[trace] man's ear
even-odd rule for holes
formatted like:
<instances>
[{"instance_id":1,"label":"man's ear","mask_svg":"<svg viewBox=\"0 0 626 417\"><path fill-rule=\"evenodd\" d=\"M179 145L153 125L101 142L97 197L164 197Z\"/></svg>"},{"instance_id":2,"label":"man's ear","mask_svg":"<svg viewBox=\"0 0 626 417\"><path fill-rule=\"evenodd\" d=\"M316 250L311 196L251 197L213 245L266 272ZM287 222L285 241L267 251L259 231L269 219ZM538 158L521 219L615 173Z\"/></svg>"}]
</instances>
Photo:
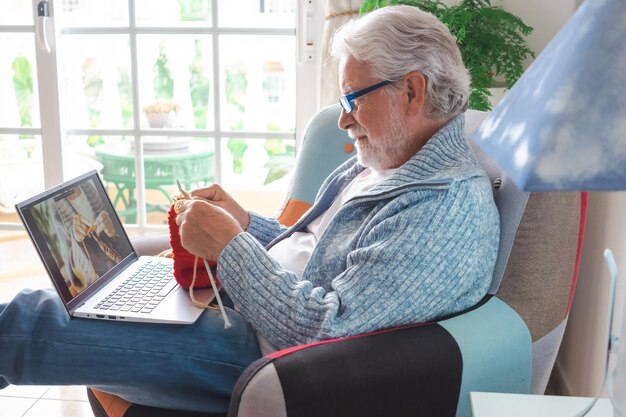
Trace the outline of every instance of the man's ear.
<instances>
[{"instance_id":1,"label":"man's ear","mask_svg":"<svg viewBox=\"0 0 626 417\"><path fill-rule=\"evenodd\" d=\"M406 75L406 80L408 104L408 111L412 114L416 114L421 113L422 109L424 108L426 95L426 80L424 75L417 71L412 71Z\"/></svg>"}]
</instances>

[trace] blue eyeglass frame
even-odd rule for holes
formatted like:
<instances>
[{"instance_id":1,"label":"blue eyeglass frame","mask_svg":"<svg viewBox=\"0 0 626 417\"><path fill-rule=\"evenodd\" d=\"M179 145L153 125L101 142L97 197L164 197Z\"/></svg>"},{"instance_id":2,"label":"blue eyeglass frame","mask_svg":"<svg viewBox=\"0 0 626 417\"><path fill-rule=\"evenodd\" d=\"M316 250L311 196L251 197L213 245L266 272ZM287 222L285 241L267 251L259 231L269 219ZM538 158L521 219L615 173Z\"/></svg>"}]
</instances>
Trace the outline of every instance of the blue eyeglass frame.
<instances>
[{"instance_id":1,"label":"blue eyeglass frame","mask_svg":"<svg viewBox=\"0 0 626 417\"><path fill-rule=\"evenodd\" d=\"M354 109L353 105L353 101L358 98L388 84L392 83L393 81L385 80L355 92L345 95L339 97L339 102L341 106L346 113L351 113Z\"/></svg>"}]
</instances>

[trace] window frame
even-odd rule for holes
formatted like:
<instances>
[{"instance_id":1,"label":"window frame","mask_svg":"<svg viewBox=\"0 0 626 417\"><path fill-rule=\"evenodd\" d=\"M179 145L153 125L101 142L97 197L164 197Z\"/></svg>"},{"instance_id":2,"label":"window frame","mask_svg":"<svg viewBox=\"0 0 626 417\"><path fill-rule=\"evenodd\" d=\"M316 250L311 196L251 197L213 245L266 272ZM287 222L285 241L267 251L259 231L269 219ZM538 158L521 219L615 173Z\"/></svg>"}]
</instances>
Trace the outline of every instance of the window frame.
<instances>
[{"instance_id":1,"label":"window frame","mask_svg":"<svg viewBox=\"0 0 626 417\"><path fill-rule=\"evenodd\" d=\"M300 0L296 0L296 17L293 28L236 28L219 26L219 0L211 0L211 27L146 26L138 25L135 13L135 0L127 0L128 10L128 26L84 27L71 27L55 28L55 19L49 18L45 26L51 53L46 53L37 41L41 27L36 11L39 0L32 0L33 25L0 26L0 33L33 33L35 38L36 68L40 108L45 108L46 112L41 112L41 128L0 128L0 133L40 135L42 144L45 185L46 189L65 180L63 165L65 160L64 151L67 135L122 135L134 138L137 217L136 224L126 224L126 228L139 234L165 230L167 226L147 224L143 139L146 135L157 136L209 137L213 139L215 156L215 183L222 183L223 162L222 145L224 139L237 138L260 140L268 138L293 140L296 148L296 157L306 123L316 110L315 99L304 100L303 97L315 97L316 75L314 61L303 62L297 59L298 51L294 51L296 78L296 109L295 132L235 131L222 129L221 102L222 75L220 71L220 37L224 35L246 35L293 36L298 50L297 28L299 24ZM213 129L152 129L142 128L139 94L138 53L137 36L146 35L202 35L211 37L213 57L212 87ZM57 60L63 58L64 51L57 49L57 35L127 35L130 41L130 60L133 115L133 127L125 129L89 128L65 128L67 121L61 105L64 100L59 90L60 78ZM22 224L0 223L0 230L23 230ZM51 16L54 16L54 0L49 0Z\"/></svg>"}]
</instances>

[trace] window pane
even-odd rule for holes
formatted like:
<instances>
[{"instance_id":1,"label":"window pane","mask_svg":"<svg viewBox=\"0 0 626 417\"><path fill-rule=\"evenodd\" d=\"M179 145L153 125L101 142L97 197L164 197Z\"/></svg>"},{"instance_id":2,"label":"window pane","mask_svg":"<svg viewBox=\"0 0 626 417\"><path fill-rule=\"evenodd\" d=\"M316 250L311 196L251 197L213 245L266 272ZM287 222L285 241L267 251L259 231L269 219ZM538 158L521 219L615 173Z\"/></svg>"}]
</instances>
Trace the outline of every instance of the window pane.
<instances>
[{"instance_id":1,"label":"window pane","mask_svg":"<svg viewBox=\"0 0 626 417\"><path fill-rule=\"evenodd\" d=\"M5 136L0 142L0 213L13 213L15 204L44 190L43 160L42 158L41 137L37 136L20 137L16 135L3 135ZM15 222L19 223L15 217Z\"/></svg>"},{"instance_id":2,"label":"window pane","mask_svg":"<svg viewBox=\"0 0 626 417\"><path fill-rule=\"evenodd\" d=\"M94 135L90 136L76 135L67 136L67 146L74 155L78 155L82 158L89 161L91 165L90 169L97 169L103 179L107 192L120 216L124 220L120 212L128 208L128 190L120 188L111 172L115 172L117 167L113 158L107 156L106 150L115 148L119 150L120 154L131 154L130 150L133 137L117 136L104 136ZM128 180L134 185L134 164L131 171L127 172ZM104 157L100 154L104 152Z\"/></svg>"},{"instance_id":3,"label":"window pane","mask_svg":"<svg viewBox=\"0 0 626 417\"><path fill-rule=\"evenodd\" d=\"M33 17L32 4L30 1L0 0L0 10L2 11L0 14L0 25L33 25Z\"/></svg>"},{"instance_id":4,"label":"window pane","mask_svg":"<svg viewBox=\"0 0 626 417\"><path fill-rule=\"evenodd\" d=\"M44 190L44 176L41 136L37 135L16 135L6 135L0 142L0 212L13 210L13 205ZM64 152L64 173L66 178L70 178L91 170L100 168L99 164L91 157L83 152L79 152L69 149Z\"/></svg>"},{"instance_id":5,"label":"window pane","mask_svg":"<svg viewBox=\"0 0 626 417\"><path fill-rule=\"evenodd\" d=\"M61 2L55 1L55 12L58 17L59 21L61 27L88 27L129 26L128 11L128 0L109 0L105 1L99 0L62 0Z\"/></svg>"},{"instance_id":6,"label":"window pane","mask_svg":"<svg viewBox=\"0 0 626 417\"><path fill-rule=\"evenodd\" d=\"M287 191L291 176L291 172L295 159L295 140L267 139L244 139L232 138L223 140L222 149L222 155L223 185L227 192L231 193L244 208L266 215L272 215L278 208Z\"/></svg>"},{"instance_id":7,"label":"window pane","mask_svg":"<svg viewBox=\"0 0 626 417\"><path fill-rule=\"evenodd\" d=\"M138 61L140 104L142 111L142 127L160 128L213 129L213 124L212 73L212 46L210 36L167 35L138 35Z\"/></svg>"},{"instance_id":8,"label":"window pane","mask_svg":"<svg viewBox=\"0 0 626 417\"><path fill-rule=\"evenodd\" d=\"M219 0L219 24L223 27L246 27L279 28L295 28L296 22L296 0Z\"/></svg>"},{"instance_id":9,"label":"window pane","mask_svg":"<svg viewBox=\"0 0 626 417\"><path fill-rule=\"evenodd\" d=\"M178 193L176 186L176 178L185 187L190 190L213 182L215 177L214 166L214 147L212 139L202 138L172 137L155 137L143 137L144 155L144 169L146 192L146 211L148 215L148 223L161 224L166 223L166 213L171 203L171 196ZM136 222L137 204L134 141L129 137L98 137L99 144L93 147L94 158L102 165L101 175L107 186L109 194L122 221L132 224Z\"/></svg>"},{"instance_id":10,"label":"window pane","mask_svg":"<svg viewBox=\"0 0 626 417\"><path fill-rule=\"evenodd\" d=\"M146 210L149 224L167 224L167 214L172 201L172 196L180 194L176 185L176 180L179 180L184 189L190 190L213 183L215 178L214 157L214 140L207 138L167 137L144 137L144 167L146 186Z\"/></svg>"},{"instance_id":11,"label":"window pane","mask_svg":"<svg viewBox=\"0 0 626 417\"><path fill-rule=\"evenodd\" d=\"M60 73L63 79L65 98L62 103L66 105L65 112L67 119L68 128L129 128L133 126L132 92L131 87L129 39L127 35L63 35L61 38L64 56Z\"/></svg>"},{"instance_id":12,"label":"window pane","mask_svg":"<svg viewBox=\"0 0 626 417\"><path fill-rule=\"evenodd\" d=\"M0 55L0 127L40 127L40 121L38 109L38 100L35 52L34 47L34 34L24 34L0 33L0 44L2 48Z\"/></svg>"},{"instance_id":13,"label":"window pane","mask_svg":"<svg viewBox=\"0 0 626 417\"><path fill-rule=\"evenodd\" d=\"M140 26L190 26L211 27L211 0L135 0L137 23Z\"/></svg>"},{"instance_id":14,"label":"window pane","mask_svg":"<svg viewBox=\"0 0 626 417\"><path fill-rule=\"evenodd\" d=\"M291 36L254 36L234 35L221 37L220 42L221 60L221 115L222 129L227 130L294 132L295 127L295 39Z\"/></svg>"}]
</instances>

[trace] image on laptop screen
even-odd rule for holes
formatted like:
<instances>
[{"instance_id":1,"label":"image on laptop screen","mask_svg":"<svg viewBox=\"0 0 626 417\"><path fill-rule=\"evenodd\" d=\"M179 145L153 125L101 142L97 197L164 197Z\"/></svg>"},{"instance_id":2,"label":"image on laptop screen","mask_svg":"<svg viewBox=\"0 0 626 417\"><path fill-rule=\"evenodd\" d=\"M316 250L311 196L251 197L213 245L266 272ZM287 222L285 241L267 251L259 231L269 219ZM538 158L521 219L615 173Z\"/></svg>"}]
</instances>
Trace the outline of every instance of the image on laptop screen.
<instances>
[{"instance_id":1,"label":"image on laptop screen","mask_svg":"<svg viewBox=\"0 0 626 417\"><path fill-rule=\"evenodd\" d=\"M59 291L67 303L134 252L118 218L111 205L100 182L94 174L77 183L59 190L23 208L22 214L42 258Z\"/></svg>"}]
</instances>

